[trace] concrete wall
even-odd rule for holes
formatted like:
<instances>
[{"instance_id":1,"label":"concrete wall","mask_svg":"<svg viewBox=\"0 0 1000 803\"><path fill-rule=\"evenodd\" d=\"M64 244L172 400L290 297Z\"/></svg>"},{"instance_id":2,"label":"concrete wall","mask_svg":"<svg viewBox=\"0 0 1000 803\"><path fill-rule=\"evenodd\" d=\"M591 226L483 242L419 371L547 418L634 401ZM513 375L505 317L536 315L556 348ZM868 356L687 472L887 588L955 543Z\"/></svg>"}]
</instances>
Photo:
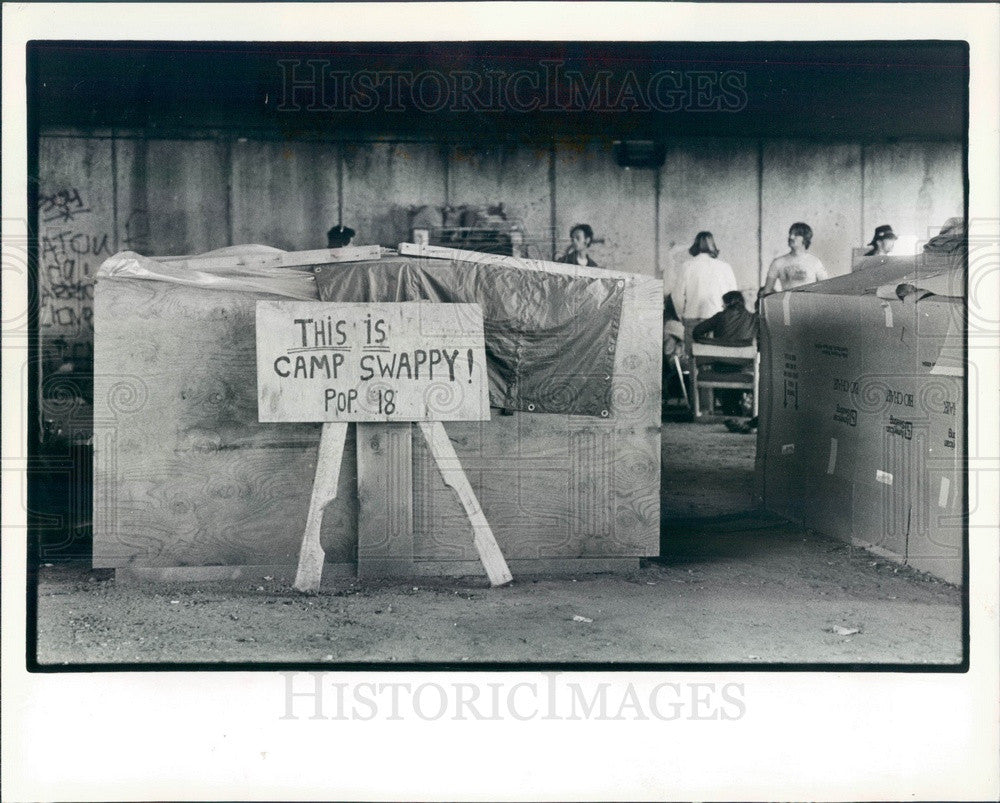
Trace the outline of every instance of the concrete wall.
<instances>
[{"instance_id":1,"label":"concrete wall","mask_svg":"<svg viewBox=\"0 0 1000 803\"><path fill-rule=\"evenodd\" d=\"M530 255L551 259L566 247L571 224L588 221L596 231L594 258L601 266L665 278L668 287L697 230L710 229L744 290L753 293L771 259L786 249L787 226L800 219L810 223L815 233L812 249L835 276L849 271L851 249L867 242L876 224L891 223L911 248L951 216L962 214L961 146L957 143L827 144L798 141L690 138L671 142L661 171L618 168L608 142L562 141L546 145L457 148L436 143L260 141L224 136L170 140L132 136L43 134L40 147L41 323L45 369L74 356L90 365L92 341L92 277L102 259L117 250L130 249L153 255L196 253L236 243L257 242L292 250L325 247L325 230L342 218L359 232L355 242L394 245L408 238L409 213L419 205L505 204L510 217L524 223Z\"/></svg>"}]
</instances>

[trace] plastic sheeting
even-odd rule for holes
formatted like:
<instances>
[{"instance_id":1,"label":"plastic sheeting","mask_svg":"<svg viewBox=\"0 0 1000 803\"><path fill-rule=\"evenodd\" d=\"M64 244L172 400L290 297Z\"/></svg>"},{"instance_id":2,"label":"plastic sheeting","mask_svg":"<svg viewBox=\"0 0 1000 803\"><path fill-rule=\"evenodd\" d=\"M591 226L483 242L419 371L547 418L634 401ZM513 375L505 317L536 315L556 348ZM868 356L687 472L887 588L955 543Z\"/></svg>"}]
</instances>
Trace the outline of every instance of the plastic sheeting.
<instances>
[{"instance_id":1,"label":"plastic sheeting","mask_svg":"<svg viewBox=\"0 0 1000 803\"><path fill-rule=\"evenodd\" d=\"M611 388L624 289L624 280L570 276L492 264L454 262L449 260L400 257L370 262L333 264L319 268L316 277L320 298L325 301L406 301L427 300L445 303L479 303L483 309L491 404L505 409L608 417L611 406Z\"/></svg>"},{"instance_id":2,"label":"plastic sheeting","mask_svg":"<svg viewBox=\"0 0 1000 803\"><path fill-rule=\"evenodd\" d=\"M213 290L229 290L261 293L303 300L317 300L314 274L310 268L269 267L260 265L218 264L214 261L226 257L256 257L284 253L277 249L259 245L232 246L199 256L153 259L130 251L120 252L107 259L98 270L97 281L112 279L139 279L167 282Z\"/></svg>"}]
</instances>

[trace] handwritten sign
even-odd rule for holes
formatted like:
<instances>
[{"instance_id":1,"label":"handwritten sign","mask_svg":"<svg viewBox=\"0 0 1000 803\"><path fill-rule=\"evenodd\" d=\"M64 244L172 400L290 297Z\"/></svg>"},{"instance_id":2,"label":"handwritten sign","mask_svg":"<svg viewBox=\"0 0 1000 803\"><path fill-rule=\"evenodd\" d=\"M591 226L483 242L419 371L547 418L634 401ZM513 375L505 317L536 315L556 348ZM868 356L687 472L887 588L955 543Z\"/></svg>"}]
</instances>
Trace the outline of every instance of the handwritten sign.
<instances>
[{"instance_id":1,"label":"handwritten sign","mask_svg":"<svg viewBox=\"0 0 1000 803\"><path fill-rule=\"evenodd\" d=\"M258 418L261 422L352 422L489 420L489 411L482 311L478 304L398 303L338 303L282 301L258 301L256 311Z\"/></svg>"}]
</instances>

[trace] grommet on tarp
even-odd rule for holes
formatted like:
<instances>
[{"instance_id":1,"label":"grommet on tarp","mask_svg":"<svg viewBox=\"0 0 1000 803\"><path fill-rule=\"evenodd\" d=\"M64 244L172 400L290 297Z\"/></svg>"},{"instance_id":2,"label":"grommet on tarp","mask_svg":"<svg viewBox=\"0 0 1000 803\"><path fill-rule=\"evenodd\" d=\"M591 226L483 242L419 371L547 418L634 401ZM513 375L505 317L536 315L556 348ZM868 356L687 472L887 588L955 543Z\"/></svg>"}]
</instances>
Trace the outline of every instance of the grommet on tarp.
<instances>
[{"instance_id":1,"label":"grommet on tarp","mask_svg":"<svg viewBox=\"0 0 1000 803\"><path fill-rule=\"evenodd\" d=\"M534 411L535 409L535 404L530 402L527 406L527 410L530 411Z\"/></svg>"},{"instance_id":2,"label":"grommet on tarp","mask_svg":"<svg viewBox=\"0 0 1000 803\"><path fill-rule=\"evenodd\" d=\"M601 412L601 416L604 417L608 417L609 415L609 411L607 410L602 410Z\"/></svg>"},{"instance_id":3,"label":"grommet on tarp","mask_svg":"<svg viewBox=\"0 0 1000 803\"><path fill-rule=\"evenodd\" d=\"M625 284L624 280L618 280L616 284L620 288L624 288Z\"/></svg>"}]
</instances>

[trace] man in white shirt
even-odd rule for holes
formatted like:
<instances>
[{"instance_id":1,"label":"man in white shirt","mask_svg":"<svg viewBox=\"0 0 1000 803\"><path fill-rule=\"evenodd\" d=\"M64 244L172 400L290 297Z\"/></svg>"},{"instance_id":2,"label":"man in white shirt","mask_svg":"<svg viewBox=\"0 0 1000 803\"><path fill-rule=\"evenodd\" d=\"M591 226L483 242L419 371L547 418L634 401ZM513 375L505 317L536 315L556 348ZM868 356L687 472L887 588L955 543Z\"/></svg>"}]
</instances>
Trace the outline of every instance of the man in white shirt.
<instances>
[{"instance_id":1,"label":"man in white shirt","mask_svg":"<svg viewBox=\"0 0 1000 803\"><path fill-rule=\"evenodd\" d=\"M821 261L816 257L808 253L813 233L811 227L805 223L797 222L790 227L788 238L789 252L773 260L769 268L765 284L758 293L760 297L774 293L779 282L781 291L787 290L827 279L828 275Z\"/></svg>"}]
</instances>

